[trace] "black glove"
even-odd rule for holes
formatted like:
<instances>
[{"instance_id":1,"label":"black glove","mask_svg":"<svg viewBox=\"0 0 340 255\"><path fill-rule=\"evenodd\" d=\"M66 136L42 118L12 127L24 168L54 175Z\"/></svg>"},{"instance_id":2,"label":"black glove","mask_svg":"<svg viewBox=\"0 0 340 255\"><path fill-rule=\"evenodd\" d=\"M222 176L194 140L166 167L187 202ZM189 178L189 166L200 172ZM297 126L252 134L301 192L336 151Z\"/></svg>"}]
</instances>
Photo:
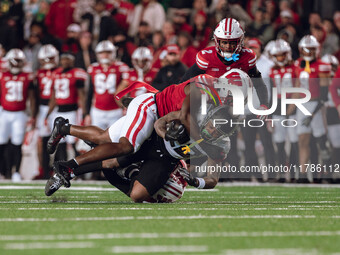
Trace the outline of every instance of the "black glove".
<instances>
[{"instance_id":1,"label":"black glove","mask_svg":"<svg viewBox=\"0 0 340 255\"><path fill-rule=\"evenodd\" d=\"M165 136L165 140L168 141L177 141L181 144L184 144L190 140L190 138L186 131L186 130L183 124L178 120L174 120L169 123Z\"/></svg>"},{"instance_id":2,"label":"black glove","mask_svg":"<svg viewBox=\"0 0 340 255\"><path fill-rule=\"evenodd\" d=\"M186 168L179 168L178 170L180 174L183 178L188 184L188 185L192 186L197 187L199 186L199 182L198 182L197 178L193 177L188 171Z\"/></svg>"}]
</instances>

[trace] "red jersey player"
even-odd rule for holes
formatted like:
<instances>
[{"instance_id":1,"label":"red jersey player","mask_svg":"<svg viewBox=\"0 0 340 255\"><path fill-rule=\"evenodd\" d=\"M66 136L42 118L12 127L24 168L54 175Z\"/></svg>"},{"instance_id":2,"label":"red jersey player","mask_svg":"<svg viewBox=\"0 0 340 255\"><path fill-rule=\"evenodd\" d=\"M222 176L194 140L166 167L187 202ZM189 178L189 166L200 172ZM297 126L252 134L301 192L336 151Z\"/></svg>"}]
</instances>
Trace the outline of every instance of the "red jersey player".
<instances>
[{"instance_id":1,"label":"red jersey player","mask_svg":"<svg viewBox=\"0 0 340 255\"><path fill-rule=\"evenodd\" d=\"M32 116L35 118L36 114L35 93L33 83L33 75L22 71L26 61L25 55L21 49L12 49L7 53L6 58L8 62L9 70L3 73L0 73L0 101L3 109L0 112L0 161L5 159L4 152L6 147L10 150L9 158L6 158L8 164L0 162L1 173L6 175L9 177L11 175L12 163L15 167L16 171L12 176L12 181L20 181L21 177L19 173L22 155L21 148L25 133L27 119L26 110L26 102L29 98ZM5 170L5 164L9 168ZM9 139L11 143L8 145Z\"/></svg>"},{"instance_id":2,"label":"red jersey player","mask_svg":"<svg viewBox=\"0 0 340 255\"><path fill-rule=\"evenodd\" d=\"M270 70L269 76L271 80L272 85L277 88L278 98L278 105L281 105L281 92L282 88L293 87L296 79L295 67L292 58L292 53L290 45L285 41L281 39L275 40L275 42L269 52L274 65ZM273 140L276 143L278 163L281 165L286 165L286 160L285 143L287 135L288 135L291 145L290 155L292 164L298 164L298 160L297 156L298 152L298 138L297 133L295 128L286 128L279 124L279 122L274 122ZM286 118L281 113L279 106L273 114L273 119L278 119L282 120ZM295 113L289 116L289 119L296 119Z\"/></svg>"},{"instance_id":3,"label":"red jersey player","mask_svg":"<svg viewBox=\"0 0 340 255\"><path fill-rule=\"evenodd\" d=\"M306 172L306 165L309 159L309 145L311 133L313 134L319 146L321 158L325 162L330 160L330 154L326 145L327 138L326 135L326 128L323 121L323 115L321 109L323 102L327 102L328 92L328 88L331 69L330 65L322 62L318 56L320 45L315 37L311 35L306 35L300 40L299 45L300 57L295 64L296 65L297 77L299 82L298 86L309 90L311 94L311 98L310 101L304 104L306 108L313 116L306 116L299 110L297 110L297 130L299 137L299 150L300 164L302 167L302 172Z\"/></svg>"},{"instance_id":4,"label":"red jersey player","mask_svg":"<svg viewBox=\"0 0 340 255\"><path fill-rule=\"evenodd\" d=\"M86 107L87 112L86 125L90 123L103 129L106 129L123 115L123 109L115 102L114 96L120 83L123 81L123 73L127 73L129 69L127 65L119 61L115 61L116 53L116 48L110 41L106 40L99 43L95 49L97 57L99 63L95 63L89 66L88 73L90 76L90 84ZM91 115L90 121L88 120L89 114Z\"/></svg>"},{"instance_id":5,"label":"red jersey player","mask_svg":"<svg viewBox=\"0 0 340 255\"><path fill-rule=\"evenodd\" d=\"M55 47L50 44L48 44L41 47L38 53L38 59L40 64L40 68L37 72L36 79L36 83L38 87L39 91L39 112L37 120L37 126L40 139L39 138L38 145L39 173L39 175L35 177L38 179L48 177L49 173L49 155L47 152L47 143L50 133L50 127L52 126L51 117L48 123L45 123L45 119L49 109L48 104L53 90L52 86L53 82L53 76L57 68L59 61L59 53Z\"/></svg>"},{"instance_id":6,"label":"red jersey player","mask_svg":"<svg viewBox=\"0 0 340 255\"><path fill-rule=\"evenodd\" d=\"M85 109L85 94L84 87L87 76L86 72L82 69L74 68L74 56L69 53L63 53L60 57L60 63L61 67L55 73L53 77L53 89L51 97L49 104L49 108L48 113L46 116L46 121L56 105L58 106L58 111L55 113L59 116L62 116L69 121L73 123L77 123L77 116L78 104L84 113ZM66 138L66 141L62 142L57 151L56 156L60 160L67 158L66 149L66 142L72 145L75 150L75 138ZM50 138L47 145L47 150L51 155L55 151L51 151L51 147L54 143L54 140Z\"/></svg>"},{"instance_id":7,"label":"red jersey player","mask_svg":"<svg viewBox=\"0 0 340 255\"><path fill-rule=\"evenodd\" d=\"M159 69L152 67L153 56L149 48L145 47L139 47L133 52L132 57L132 63L134 68L129 70L124 76L124 81L119 89L119 90L123 89L127 87L131 84L136 81L141 81L146 83L151 84L157 74ZM139 95L146 93L147 89L145 87L141 87L136 90L132 91L129 96L133 98Z\"/></svg>"},{"instance_id":8,"label":"red jersey player","mask_svg":"<svg viewBox=\"0 0 340 255\"><path fill-rule=\"evenodd\" d=\"M182 79L184 81L197 75L205 73L218 78L231 69L235 68L240 69L247 73L252 78L259 78L257 79L253 79L253 83L259 97L261 105L261 108L267 108L268 102L268 92L266 87L261 78L261 74L256 67L256 56L252 50L244 47L244 31L238 21L232 18L226 18L219 22L214 32L214 36L215 46L208 47L200 51L196 56L196 63L191 67L188 70Z\"/></svg>"}]
</instances>

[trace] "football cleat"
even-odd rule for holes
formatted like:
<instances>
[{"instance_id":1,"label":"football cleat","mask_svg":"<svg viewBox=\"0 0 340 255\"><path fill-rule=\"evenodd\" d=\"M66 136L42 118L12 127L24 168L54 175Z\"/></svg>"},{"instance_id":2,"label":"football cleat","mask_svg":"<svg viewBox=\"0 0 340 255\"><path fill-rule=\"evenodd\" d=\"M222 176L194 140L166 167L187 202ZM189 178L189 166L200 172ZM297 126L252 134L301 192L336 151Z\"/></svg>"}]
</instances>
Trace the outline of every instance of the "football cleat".
<instances>
[{"instance_id":1,"label":"football cleat","mask_svg":"<svg viewBox=\"0 0 340 255\"><path fill-rule=\"evenodd\" d=\"M64 125L69 123L68 119L64 119L63 117L57 117L54 121L54 123L50 138L49 139L47 145L47 151L49 154L53 154L55 152L60 141L64 136L61 132L61 127Z\"/></svg>"},{"instance_id":2,"label":"football cleat","mask_svg":"<svg viewBox=\"0 0 340 255\"><path fill-rule=\"evenodd\" d=\"M63 185L67 188L69 188L71 185L70 180L72 179L71 174L74 171L70 167L64 164L66 162L62 161L58 161L58 162L53 163L53 169L55 173L59 175L63 182Z\"/></svg>"},{"instance_id":3,"label":"football cleat","mask_svg":"<svg viewBox=\"0 0 340 255\"><path fill-rule=\"evenodd\" d=\"M45 187L45 194L46 196L50 196L56 192L63 184L63 182L59 175L57 174L56 174L50 178L49 179L46 184Z\"/></svg>"}]
</instances>

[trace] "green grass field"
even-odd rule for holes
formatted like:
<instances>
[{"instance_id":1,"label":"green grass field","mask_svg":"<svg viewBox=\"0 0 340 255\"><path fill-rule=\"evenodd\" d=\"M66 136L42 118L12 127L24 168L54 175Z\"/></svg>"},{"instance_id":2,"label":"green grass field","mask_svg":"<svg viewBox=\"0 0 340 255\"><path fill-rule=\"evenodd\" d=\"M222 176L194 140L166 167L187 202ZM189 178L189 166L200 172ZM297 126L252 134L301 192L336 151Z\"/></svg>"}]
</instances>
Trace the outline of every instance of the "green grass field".
<instances>
[{"instance_id":1,"label":"green grass field","mask_svg":"<svg viewBox=\"0 0 340 255\"><path fill-rule=\"evenodd\" d=\"M105 182L93 184L74 183L70 189L63 188L51 197L44 196L44 183L28 183L22 184L0 183L0 255L25 254L59 254L85 255L114 254L261 254L340 254L340 186L272 186L266 185L256 186L240 185L218 186L214 191L200 191L193 189L187 189L182 199L172 204L134 204L129 199Z\"/></svg>"}]
</instances>

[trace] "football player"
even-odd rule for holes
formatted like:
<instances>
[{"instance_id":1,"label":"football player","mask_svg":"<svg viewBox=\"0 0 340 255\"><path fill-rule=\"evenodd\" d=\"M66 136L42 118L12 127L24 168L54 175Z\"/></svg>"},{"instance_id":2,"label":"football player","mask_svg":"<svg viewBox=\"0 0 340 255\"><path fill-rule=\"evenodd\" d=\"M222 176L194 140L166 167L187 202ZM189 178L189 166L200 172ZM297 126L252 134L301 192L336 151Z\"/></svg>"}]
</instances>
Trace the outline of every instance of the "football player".
<instances>
[{"instance_id":1,"label":"football player","mask_svg":"<svg viewBox=\"0 0 340 255\"><path fill-rule=\"evenodd\" d=\"M123 116L123 109L118 105L114 99L115 94L119 85L123 80L123 73L127 73L129 69L127 65L119 61L115 61L117 48L109 41L107 40L101 42L97 45L95 50L97 57L98 63L95 63L89 66L88 73L90 76L90 84L86 106L86 112L87 114L85 123L94 125L104 129L108 128L113 123Z\"/></svg>"},{"instance_id":2,"label":"football player","mask_svg":"<svg viewBox=\"0 0 340 255\"><path fill-rule=\"evenodd\" d=\"M310 35L306 35L300 40L299 45L300 57L295 63L298 81L298 86L309 90L311 94L311 98L309 102L305 103L304 105L309 112L312 113L312 116L306 116L299 110L297 110L297 130L299 137L299 160L302 168L302 172L306 173L307 169L306 164L308 163L310 156L310 138L312 133L315 138L320 151L320 156L324 163L328 162L330 158L330 153L326 145L327 138L326 133L326 128L324 124L322 110L323 103L328 100L328 89L331 67L328 63L323 63L319 57L319 52L320 44L314 36ZM286 114L290 115L295 106L296 105L290 105ZM292 95L294 96L299 97L299 95ZM313 180L309 179L310 183Z\"/></svg>"},{"instance_id":3,"label":"football player","mask_svg":"<svg viewBox=\"0 0 340 255\"><path fill-rule=\"evenodd\" d=\"M326 117L327 115L327 125L328 137L330 142L332 146L332 164L340 164L340 157L339 159L340 151L340 100L340 85L339 81L340 75L339 62L335 56L331 55L326 55L321 58L323 62L331 64L332 68L331 75L332 80L330 85L329 90L328 100L326 104L327 108Z\"/></svg>"},{"instance_id":4,"label":"football player","mask_svg":"<svg viewBox=\"0 0 340 255\"><path fill-rule=\"evenodd\" d=\"M37 120L37 126L40 139L38 141L38 148L39 170L39 174L34 178L36 179L49 178L49 165L50 157L47 151L47 143L50 133L50 127L52 126L51 117L48 122L49 123L45 123L45 119L49 109L48 105L53 89L52 85L53 83L53 76L58 66L59 62L59 53L55 47L50 44L48 44L41 47L38 53L38 59L40 64L40 68L37 72L36 79L36 83L39 90L39 112Z\"/></svg>"},{"instance_id":5,"label":"football player","mask_svg":"<svg viewBox=\"0 0 340 255\"><path fill-rule=\"evenodd\" d=\"M57 114L74 123L78 123L82 120L77 120L77 115L78 105L84 113L85 111L85 94L84 87L87 76L86 72L82 69L74 68L74 56L69 53L62 53L60 57L60 66L62 67L55 71L53 78L52 91L51 97L49 103L49 109L44 121L48 123L48 118L56 106L58 106ZM68 137L61 143L56 155L56 160L66 160L67 156L66 143L70 143L75 151L75 137ZM54 137L50 137L47 144L47 151L50 155L56 151L50 148L52 148L56 142ZM59 138L58 143L61 142Z\"/></svg>"},{"instance_id":6,"label":"football player","mask_svg":"<svg viewBox=\"0 0 340 255\"><path fill-rule=\"evenodd\" d=\"M99 145L92 150L67 162L62 165L55 169L57 173L65 170L71 169L75 171L78 167L92 162L131 154L135 155L140 151L144 153L151 150L140 150L141 145L150 137L154 128L154 124L158 117L162 117L172 112L178 112L176 117L183 123L185 129L191 132L192 139L200 140L199 147L213 160L219 162L225 158L225 154L220 146L211 145L206 137L202 140L201 133L196 120L192 115L193 113L189 111L190 101L193 103L201 100L200 92L196 85L196 81L188 81L181 84L169 86L164 90L156 94L148 93L137 97L131 101L127 111L127 115L122 118L105 131L101 130L96 127L83 127L67 124L62 120L55 125L51 137L59 138L66 135L72 135L84 140L89 140ZM51 180L52 184L50 186L55 187L59 185L53 185L54 182L63 184L69 187L69 180L55 175L56 180ZM132 85L120 94L116 96L118 98L131 90L131 87L146 86L152 86L139 82ZM135 190L144 190L145 192L138 191L138 194L147 194L145 188L138 182L133 185L137 185ZM171 164L171 159L164 162L159 162L159 164ZM175 154L182 150L182 146L177 146ZM162 154L160 150L156 150L156 154ZM140 197L135 199L139 201ZM156 167L151 168L156 170ZM159 157L165 156L161 155Z\"/></svg>"},{"instance_id":7,"label":"football player","mask_svg":"<svg viewBox=\"0 0 340 255\"><path fill-rule=\"evenodd\" d=\"M208 74L214 77L219 77L231 69L235 68L240 69L248 74L253 80L254 85L261 103L261 109L268 109L268 92L266 87L261 78L261 74L256 67L256 55L252 50L244 47L244 31L240 24L236 19L230 18L226 18L219 22L214 31L214 38L215 46L208 47L200 51L196 56L196 63L191 67L187 71L182 79L184 81L203 73Z\"/></svg>"},{"instance_id":8,"label":"football player","mask_svg":"<svg viewBox=\"0 0 340 255\"><path fill-rule=\"evenodd\" d=\"M281 39L277 39L274 43L270 49L269 54L275 65L270 69L269 75L271 79L271 84L278 89L278 105L281 105L281 92L282 88L289 88L293 87L296 79L295 67L292 58L292 53L290 45L285 41ZM290 163L297 165L298 163L298 139L297 130L294 128L286 128L279 124L286 116L281 115L281 108L278 107L273 114L273 119L279 119L280 121L274 121L273 139L276 144L278 164L283 166L286 165L286 160L285 143L287 135L291 144L290 155ZM296 119L296 112L294 111L289 117L289 119ZM290 98L291 94L286 97Z\"/></svg>"},{"instance_id":9,"label":"football player","mask_svg":"<svg viewBox=\"0 0 340 255\"><path fill-rule=\"evenodd\" d=\"M129 70L124 76L124 79L119 89L120 90L124 89L134 82L139 81L145 82L151 84L160 69L152 68L152 64L153 58L152 54L149 48L145 47L138 47L133 53L131 57L133 66L134 68ZM132 91L129 96L133 98L147 92L146 88L142 87L136 90Z\"/></svg>"},{"instance_id":10,"label":"football player","mask_svg":"<svg viewBox=\"0 0 340 255\"><path fill-rule=\"evenodd\" d=\"M155 124L155 129L161 140L154 132L149 139L143 143L140 150L134 154L100 162L90 163L71 170L62 162L58 162L54 164L56 175L47 182L45 191L46 195L51 195L64 184L67 188L70 184L69 181L75 176L96 170L103 170L109 182L131 197L133 201L138 202L149 201L160 188L165 184L174 168L180 163L182 167L179 172L189 184L201 189L211 189L215 187L219 178L219 171L208 172L207 178L194 178L187 171L185 163L179 161L182 159L194 158L206 155L199 143L191 140L184 127L179 121L174 119L180 117L180 111L172 112L157 120ZM213 125L212 120L218 118L231 119L231 109L227 106L223 105L215 108L204 118L200 125L200 132L202 139L211 146L208 154L215 153L214 149L219 147L220 157L225 158L230 146L228 136L237 128L226 125ZM111 141L102 136L100 143L104 143L118 141L120 130L124 124L125 115L110 127L110 137ZM208 165L215 166L220 164L221 160L215 160L208 156ZM182 149L188 146L192 149L187 153ZM100 136L99 130L97 130L97 137ZM143 161L139 166L134 164ZM116 173L111 168L118 169ZM98 141L98 139L90 139L93 141ZM123 180L117 176L118 174Z\"/></svg>"},{"instance_id":11,"label":"football player","mask_svg":"<svg viewBox=\"0 0 340 255\"><path fill-rule=\"evenodd\" d=\"M22 156L21 145L22 145L25 133L27 120L26 107L26 101L29 100L32 119L30 120L34 128L35 124L35 118L37 113L35 89L33 83L33 75L22 71L26 62L26 58L22 50L18 49L12 49L5 55L8 62L8 70L0 74L0 99L3 110L0 113L0 160L4 160L5 156L5 148L8 152L8 156L6 159L6 167L3 162L0 162L1 173L8 177L12 176L12 181L21 181L21 176L19 172ZM12 166L15 166L15 173L11 174Z\"/></svg>"}]
</instances>

